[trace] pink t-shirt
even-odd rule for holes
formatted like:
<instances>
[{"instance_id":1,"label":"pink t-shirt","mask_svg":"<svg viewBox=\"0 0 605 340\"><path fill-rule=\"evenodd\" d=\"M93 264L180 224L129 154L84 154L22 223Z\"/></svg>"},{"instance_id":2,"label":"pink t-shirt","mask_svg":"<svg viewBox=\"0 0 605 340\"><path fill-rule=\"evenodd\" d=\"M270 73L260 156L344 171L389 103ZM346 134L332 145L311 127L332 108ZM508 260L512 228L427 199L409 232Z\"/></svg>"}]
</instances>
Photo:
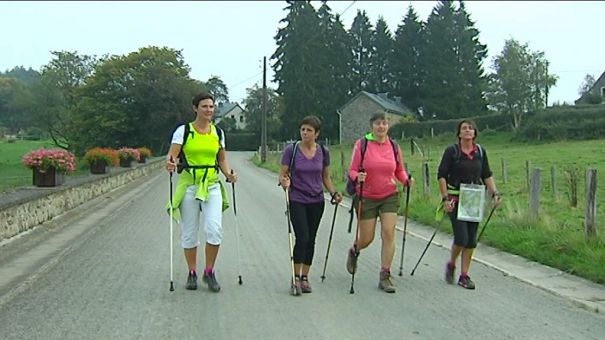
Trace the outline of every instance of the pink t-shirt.
<instances>
[{"instance_id":1,"label":"pink t-shirt","mask_svg":"<svg viewBox=\"0 0 605 340\"><path fill-rule=\"evenodd\" d=\"M397 180L406 186L408 179L408 175L403 165L403 159L402 152L397 143L398 153L398 160L396 164L395 160L394 151L389 139L382 143L376 141L368 140L364 157L363 164L361 164L361 139L356 141L353 151L353 155L349 170L349 176L352 180L357 178L360 166L362 165L367 175L363 187L363 197L376 200L385 198L394 194L397 192L396 181ZM356 187L357 194L359 194L359 183Z\"/></svg>"}]
</instances>

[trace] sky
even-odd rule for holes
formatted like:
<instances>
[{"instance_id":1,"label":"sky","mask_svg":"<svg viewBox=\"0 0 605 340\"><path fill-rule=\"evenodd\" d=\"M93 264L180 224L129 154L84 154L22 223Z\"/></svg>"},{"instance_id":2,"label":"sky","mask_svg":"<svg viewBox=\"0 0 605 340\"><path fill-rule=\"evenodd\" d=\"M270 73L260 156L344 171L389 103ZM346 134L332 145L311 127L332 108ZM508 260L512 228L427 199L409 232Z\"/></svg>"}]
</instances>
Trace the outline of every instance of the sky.
<instances>
[{"instance_id":1,"label":"sky","mask_svg":"<svg viewBox=\"0 0 605 340\"><path fill-rule=\"evenodd\" d=\"M262 58L267 57L267 86L275 88L270 58L276 47L274 38L286 13L286 1L96 1L0 1L0 71L6 71L16 66L30 67L38 71L52 59L51 51L74 51L80 54L99 56L106 55L125 55L147 46L167 47L180 50L191 71L191 78L205 81L215 74L226 83L232 101L242 102L246 95L246 89L256 85L262 86ZM557 83L551 90L549 104L566 102L571 103L579 97L578 89L588 73L596 79L605 71L605 47L602 25L597 24L605 19L605 1L466 1L466 8L480 33L479 40L488 47L488 56L483 63L486 72L492 72L493 58L501 53L505 41L512 38L527 44L531 51L543 51L550 64L550 72L560 77ZM328 1L333 13L341 15L345 28L349 29L358 10L365 10L373 26L381 15L393 33L400 25L411 3L421 20L426 21L437 1ZM317 9L320 5L320 1L312 1Z\"/></svg>"}]
</instances>

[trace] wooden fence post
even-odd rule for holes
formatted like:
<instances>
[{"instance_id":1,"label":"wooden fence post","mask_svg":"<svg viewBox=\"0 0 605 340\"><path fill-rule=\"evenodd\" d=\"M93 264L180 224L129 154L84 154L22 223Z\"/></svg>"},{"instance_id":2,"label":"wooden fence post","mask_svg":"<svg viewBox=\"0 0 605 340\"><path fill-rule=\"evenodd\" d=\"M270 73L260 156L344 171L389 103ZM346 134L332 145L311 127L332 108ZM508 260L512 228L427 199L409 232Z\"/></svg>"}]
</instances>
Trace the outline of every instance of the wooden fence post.
<instances>
[{"instance_id":1,"label":"wooden fence post","mask_svg":"<svg viewBox=\"0 0 605 340\"><path fill-rule=\"evenodd\" d=\"M541 168L534 168L532 172L531 181L530 195L529 206L529 211L530 219L534 221L538 219L539 214L540 196L541 185L540 180L540 176Z\"/></svg>"},{"instance_id":2,"label":"wooden fence post","mask_svg":"<svg viewBox=\"0 0 605 340\"><path fill-rule=\"evenodd\" d=\"M507 182L507 171L506 162L504 158L501 158L502 177L503 183L506 184Z\"/></svg>"},{"instance_id":3,"label":"wooden fence post","mask_svg":"<svg viewBox=\"0 0 605 340\"><path fill-rule=\"evenodd\" d=\"M555 165L552 165L551 168L551 185L553 198L556 202L558 199L557 188L556 173L556 169Z\"/></svg>"},{"instance_id":4,"label":"wooden fence post","mask_svg":"<svg viewBox=\"0 0 605 340\"><path fill-rule=\"evenodd\" d=\"M414 155L414 139L412 138L410 138L410 151L411 155Z\"/></svg>"},{"instance_id":5,"label":"wooden fence post","mask_svg":"<svg viewBox=\"0 0 605 340\"><path fill-rule=\"evenodd\" d=\"M566 171L568 176L568 180L570 187L570 206L573 207L577 207L577 195L578 173L578 169L572 166L573 167L569 167Z\"/></svg>"},{"instance_id":6,"label":"wooden fence post","mask_svg":"<svg viewBox=\"0 0 605 340\"><path fill-rule=\"evenodd\" d=\"M345 167L344 154L343 150L340 150L340 160L342 172L343 177L342 178L343 182L346 183L347 178L347 174L348 172L346 168Z\"/></svg>"},{"instance_id":7,"label":"wooden fence post","mask_svg":"<svg viewBox=\"0 0 605 340\"><path fill-rule=\"evenodd\" d=\"M597 175L597 169L589 168L586 172L586 198L585 221L585 234L586 238L591 239L597 237L596 220L596 197Z\"/></svg>"},{"instance_id":8,"label":"wooden fence post","mask_svg":"<svg viewBox=\"0 0 605 340\"><path fill-rule=\"evenodd\" d=\"M428 196L430 192L429 181L430 183L429 172L428 162L423 162L422 166L423 168L423 187L424 191L423 191L425 196Z\"/></svg>"},{"instance_id":9,"label":"wooden fence post","mask_svg":"<svg viewBox=\"0 0 605 340\"><path fill-rule=\"evenodd\" d=\"M530 178L530 166L531 164L529 160L526 160L525 162L526 178L528 193L530 190L531 181Z\"/></svg>"}]
</instances>

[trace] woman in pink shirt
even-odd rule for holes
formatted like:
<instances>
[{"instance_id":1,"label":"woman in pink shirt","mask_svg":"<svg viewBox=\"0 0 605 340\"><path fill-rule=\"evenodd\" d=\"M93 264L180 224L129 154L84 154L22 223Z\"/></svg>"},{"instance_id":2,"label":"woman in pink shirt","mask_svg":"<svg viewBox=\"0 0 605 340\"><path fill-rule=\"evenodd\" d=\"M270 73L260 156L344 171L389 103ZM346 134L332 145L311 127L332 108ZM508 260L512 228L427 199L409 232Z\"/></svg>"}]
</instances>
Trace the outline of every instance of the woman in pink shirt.
<instances>
[{"instance_id":1,"label":"woman in pink shirt","mask_svg":"<svg viewBox=\"0 0 605 340\"><path fill-rule=\"evenodd\" d=\"M370 245L374 238L377 219L380 215L382 244L381 253L381 265L378 288L388 293L394 293L396 289L391 280L390 269L395 251L395 229L399 204L399 196L396 184L396 180L407 186L413 184L404 167L401 148L388 137L389 123L384 113L377 113L369 120L373 131L363 137L368 141L357 140L354 146L349 172L349 177L357 182L356 191L358 198L362 187L361 218L355 243L348 253L347 269L351 274L355 273L359 251ZM356 198L353 203L356 209L359 209L359 203ZM362 157L362 143L367 143Z\"/></svg>"}]
</instances>

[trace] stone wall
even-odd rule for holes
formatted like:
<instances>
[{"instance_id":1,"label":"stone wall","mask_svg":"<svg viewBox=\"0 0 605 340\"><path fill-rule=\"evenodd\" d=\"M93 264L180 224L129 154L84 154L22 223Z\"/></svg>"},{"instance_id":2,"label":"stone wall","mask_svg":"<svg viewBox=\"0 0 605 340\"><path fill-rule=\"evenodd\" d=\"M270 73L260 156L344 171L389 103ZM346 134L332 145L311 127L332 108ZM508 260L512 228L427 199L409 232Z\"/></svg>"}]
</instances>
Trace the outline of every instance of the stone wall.
<instances>
[{"instance_id":1,"label":"stone wall","mask_svg":"<svg viewBox=\"0 0 605 340\"><path fill-rule=\"evenodd\" d=\"M146 164L133 163L134 168L111 168L110 173L101 175L87 175L75 177L68 176L65 183L60 186L49 188L26 187L10 192L0 193L0 241L15 236L78 206L96 197L114 190L140 177L149 175L153 171L160 168L165 164L163 156L152 160L148 160Z\"/></svg>"}]
</instances>

